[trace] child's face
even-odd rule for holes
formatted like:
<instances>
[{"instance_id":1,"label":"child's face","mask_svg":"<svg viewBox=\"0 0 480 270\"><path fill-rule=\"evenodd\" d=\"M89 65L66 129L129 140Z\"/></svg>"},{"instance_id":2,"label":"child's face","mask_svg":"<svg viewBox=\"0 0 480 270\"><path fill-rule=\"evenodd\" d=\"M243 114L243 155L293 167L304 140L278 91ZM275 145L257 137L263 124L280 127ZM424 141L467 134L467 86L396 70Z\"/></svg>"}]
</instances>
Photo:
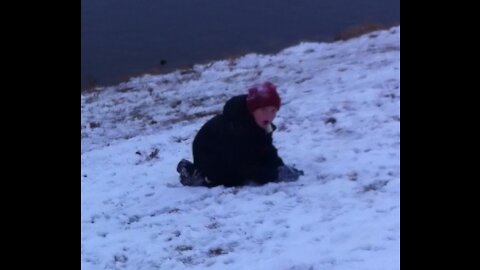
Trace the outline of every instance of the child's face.
<instances>
[{"instance_id":1,"label":"child's face","mask_svg":"<svg viewBox=\"0 0 480 270\"><path fill-rule=\"evenodd\" d=\"M263 107L259 108L253 112L253 115L256 123L261 127L265 129L273 120L276 116L277 111L278 111L276 107L272 106L266 106L268 107Z\"/></svg>"}]
</instances>

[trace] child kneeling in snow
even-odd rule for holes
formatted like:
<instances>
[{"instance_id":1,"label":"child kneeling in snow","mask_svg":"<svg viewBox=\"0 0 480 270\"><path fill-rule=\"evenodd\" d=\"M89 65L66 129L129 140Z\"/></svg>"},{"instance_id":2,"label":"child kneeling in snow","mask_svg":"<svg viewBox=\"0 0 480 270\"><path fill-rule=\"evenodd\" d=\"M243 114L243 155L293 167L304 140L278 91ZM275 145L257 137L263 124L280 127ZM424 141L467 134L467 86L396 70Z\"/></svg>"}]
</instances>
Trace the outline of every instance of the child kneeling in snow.
<instances>
[{"instance_id":1,"label":"child kneeling in snow","mask_svg":"<svg viewBox=\"0 0 480 270\"><path fill-rule=\"evenodd\" d=\"M223 113L215 116L203 125L194 139L193 144L193 153L194 163L184 159L177 164L177 170L180 175L180 182L186 186L204 186L211 187L220 185L229 186L239 186L251 183L264 184L268 182L291 181L296 181L303 172L291 166L286 166L281 158L277 155L277 150L272 143L272 134L276 127L272 122L281 105L281 101L275 86L270 81L261 84L252 86L248 91L248 95L235 96L226 102L223 109Z\"/></svg>"}]
</instances>

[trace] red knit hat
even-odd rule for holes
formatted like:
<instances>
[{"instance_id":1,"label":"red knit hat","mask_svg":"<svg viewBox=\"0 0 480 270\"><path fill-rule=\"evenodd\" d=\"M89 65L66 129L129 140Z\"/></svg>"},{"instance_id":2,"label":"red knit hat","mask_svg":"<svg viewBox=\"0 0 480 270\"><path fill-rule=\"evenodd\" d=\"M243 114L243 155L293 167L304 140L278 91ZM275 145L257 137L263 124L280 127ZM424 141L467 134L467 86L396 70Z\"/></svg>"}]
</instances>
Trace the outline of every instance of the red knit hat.
<instances>
[{"instance_id":1,"label":"red knit hat","mask_svg":"<svg viewBox=\"0 0 480 270\"><path fill-rule=\"evenodd\" d=\"M248 111L252 114L256 109L269 106L273 106L277 108L277 110L280 109L281 100L276 90L276 86L272 83L267 81L263 83L252 86L248 91L248 94L246 99Z\"/></svg>"}]
</instances>

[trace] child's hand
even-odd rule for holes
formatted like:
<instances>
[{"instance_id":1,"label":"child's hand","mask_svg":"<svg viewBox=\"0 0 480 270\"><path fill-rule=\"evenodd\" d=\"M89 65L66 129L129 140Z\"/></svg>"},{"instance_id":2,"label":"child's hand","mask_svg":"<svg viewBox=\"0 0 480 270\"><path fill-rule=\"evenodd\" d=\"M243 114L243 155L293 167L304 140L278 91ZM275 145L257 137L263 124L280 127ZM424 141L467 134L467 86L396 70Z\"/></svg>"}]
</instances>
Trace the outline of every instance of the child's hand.
<instances>
[{"instance_id":1,"label":"child's hand","mask_svg":"<svg viewBox=\"0 0 480 270\"><path fill-rule=\"evenodd\" d=\"M304 172L295 168L296 167L290 166L285 165L283 166L278 167L278 181L292 182L298 180L298 178L302 175L304 175Z\"/></svg>"}]
</instances>

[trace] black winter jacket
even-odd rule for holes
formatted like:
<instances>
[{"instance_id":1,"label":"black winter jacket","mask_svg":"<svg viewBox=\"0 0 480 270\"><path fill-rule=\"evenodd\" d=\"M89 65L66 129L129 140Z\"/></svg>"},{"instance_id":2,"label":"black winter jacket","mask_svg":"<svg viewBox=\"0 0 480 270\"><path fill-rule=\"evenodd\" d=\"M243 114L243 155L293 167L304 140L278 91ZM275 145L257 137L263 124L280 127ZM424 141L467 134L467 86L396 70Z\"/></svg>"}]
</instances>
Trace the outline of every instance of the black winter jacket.
<instances>
[{"instance_id":1,"label":"black winter jacket","mask_svg":"<svg viewBox=\"0 0 480 270\"><path fill-rule=\"evenodd\" d=\"M257 125L252 115L248 112L246 104L246 94L234 97L227 101L223 109L223 113L214 117L205 123L199 131L193 142L193 155L195 167L206 177L212 182L212 186L218 185L233 186L245 185L251 181L261 184L276 180L278 176L277 171L278 167L284 165L283 160L277 155L277 150L272 143L272 133L268 133L262 128ZM277 128L272 124L273 131Z\"/></svg>"}]
</instances>

